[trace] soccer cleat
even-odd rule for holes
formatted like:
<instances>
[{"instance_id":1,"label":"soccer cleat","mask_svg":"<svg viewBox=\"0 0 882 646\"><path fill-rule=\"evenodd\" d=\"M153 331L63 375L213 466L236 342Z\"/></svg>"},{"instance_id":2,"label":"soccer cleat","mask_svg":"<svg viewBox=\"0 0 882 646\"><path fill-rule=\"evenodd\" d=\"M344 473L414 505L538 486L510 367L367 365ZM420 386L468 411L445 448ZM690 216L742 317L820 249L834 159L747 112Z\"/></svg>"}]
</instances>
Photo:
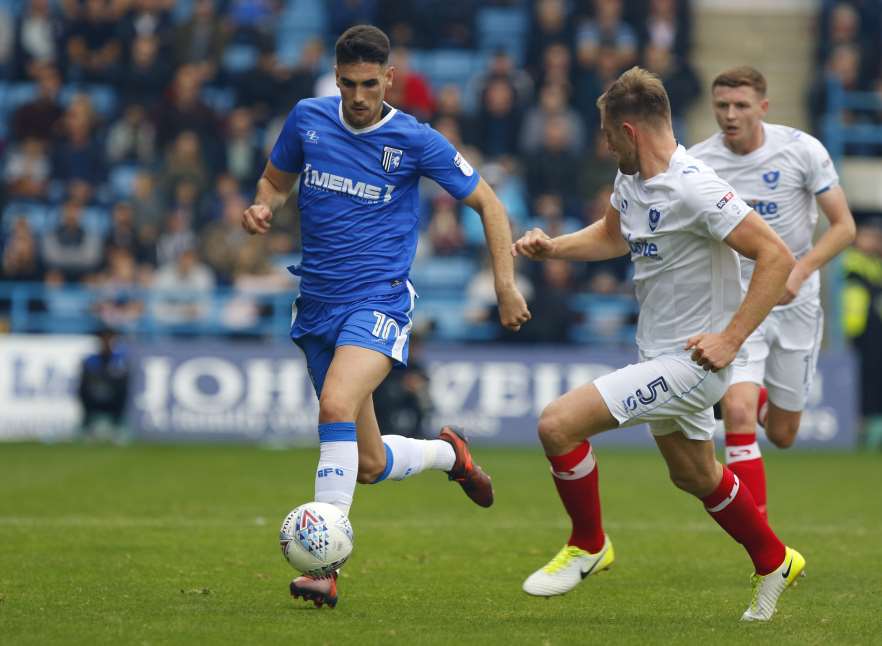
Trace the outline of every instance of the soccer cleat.
<instances>
[{"instance_id":1,"label":"soccer cleat","mask_svg":"<svg viewBox=\"0 0 882 646\"><path fill-rule=\"evenodd\" d=\"M305 575L300 576L291 581L290 586L290 592L293 598L302 598L307 601L312 601L316 607L320 608L324 605L334 608L337 603L337 588L336 584L337 574L336 572L331 575L316 577Z\"/></svg>"},{"instance_id":2,"label":"soccer cleat","mask_svg":"<svg viewBox=\"0 0 882 646\"><path fill-rule=\"evenodd\" d=\"M755 574L751 576L751 583L753 587L753 595L750 605L741 617L742 621L767 621L771 620L776 610L777 599L788 586L796 585L797 577L804 576L805 558L793 548L786 547L784 562L775 570L765 575L759 575Z\"/></svg>"},{"instance_id":3,"label":"soccer cleat","mask_svg":"<svg viewBox=\"0 0 882 646\"><path fill-rule=\"evenodd\" d=\"M760 387L757 409L757 423L764 429L767 421L769 404L768 399L768 389L764 386Z\"/></svg>"},{"instance_id":4,"label":"soccer cleat","mask_svg":"<svg viewBox=\"0 0 882 646\"><path fill-rule=\"evenodd\" d=\"M547 597L564 594L574 588L588 576L608 569L614 561L614 550L609 537L605 535L605 541L601 550L594 554L588 552L575 546L565 545L551 561L528 577L523 584L523 590L530 595Z\"/></svg>"},{"instance_id":5,"label":"soccer cleat","mask_svg":"<svg viewBox=\"0 0 882 646\"><path fill-rule=\"evenodd\" d=\"M455 455L455 461L452 469L447 472L449 480L458 482L468 497L479 506L489 507L493 504L494 498L493 490L490 476L485 473L480 466L474 463L469 448L469 442L461 428L450 426L444 426L440 432L438 438L452 445Z\"/></svg>"}]
</instances>

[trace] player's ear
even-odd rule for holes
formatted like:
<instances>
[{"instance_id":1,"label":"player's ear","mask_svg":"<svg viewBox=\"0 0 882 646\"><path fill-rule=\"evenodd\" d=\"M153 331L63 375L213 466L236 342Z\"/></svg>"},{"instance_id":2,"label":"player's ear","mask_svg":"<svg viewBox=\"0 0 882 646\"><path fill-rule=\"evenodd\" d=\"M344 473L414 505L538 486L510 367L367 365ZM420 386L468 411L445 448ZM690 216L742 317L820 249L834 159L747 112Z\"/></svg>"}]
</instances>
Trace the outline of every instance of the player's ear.
<instances>
[{"instance_id":1,"label":"player's ear","mask_svg":"<svg viewBox=\"0 0 882 646\"><path fill-rule=\"evenodd\" d=\"M386 90L387 89L391 88L394 78L395 67L392 65L387 65L384 75L385 77Z\"/></svg>"},{"instance_id":2,"label":"player's ear","mask_svg":"<svg viewBox=\"0 0 882 646\"><path fill-rule=\"evenodd\" d=\"M767 114L769 107L769 101L767 98L763 98L760 103L760 107L762 112L763 117Z\"/></svg>"}]
</instances>

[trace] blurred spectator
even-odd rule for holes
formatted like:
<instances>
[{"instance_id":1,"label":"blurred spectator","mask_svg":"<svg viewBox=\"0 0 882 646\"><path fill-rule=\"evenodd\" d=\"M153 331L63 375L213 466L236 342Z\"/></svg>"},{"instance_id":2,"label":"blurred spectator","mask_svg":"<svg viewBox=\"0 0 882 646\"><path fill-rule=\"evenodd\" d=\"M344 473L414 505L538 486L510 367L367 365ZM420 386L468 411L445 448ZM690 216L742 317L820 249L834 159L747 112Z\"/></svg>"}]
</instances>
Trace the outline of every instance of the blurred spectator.
<instances>
[{"instance_id":1,"label":"blurred spectator","mask_svg":"<svg viewBox=\"0 0 882 646\"><path fill-rule=\"evenodd\" d=\"M844 45L854 47L861 53L861 64L858 76L861 83L865 82L879 72L880 39L880 9L877 2L827 2L820 15L821 35L818 39L817 62L823 66L828 62L836 49Z\"/></svg>"},{"instance_id":2,"label":"blurred spectator","mask_svg":"<svg viewBox=\"0 0 882 646\"><path fill-rule=\"evenodd\" d=\"M196 243L196 238L187 221L186 214L179 211L172 211L167 218L162 232L159 236L156 245L156 256L158 264L167 268L173 266L183 251L193 248Z\"/></svg>"},{"instance_id":3,"label":"blurred spectator","mask_svg":"<svg viewBox=\"0 0 882 646\"><path fill-rule=\"evenodd\" d=\"M98 235L84 228L82 224L82 206L72 201L68 201L61 208L60 222L56 227L45 234L42 245L42 255L47 268L60 272L65 280L75 282L98 269L103 254L102 241Z\"/></svg>"},{"instance_id":4,"label":"blurred spectator","mask_svg":"<svg viewBox=\"0 0 882 646\"><path fill-rule=\"evenodd\" d=\"M239 42L257 45L261 40L274 38L273 28L277 21L281 3L277 0L230 0L226 2L227 10L227 16L234 32L233 38Z\"/></svg>"},{"instance_id":5,"label":"blurred spectator","mask_svg":"<svg viewBox=\"0 0 882 646\"><path fill-rule=\"evenodd\" d=\"M547 119L545 126L542 146L526 158L525 164L527 186L531 201L540 195L550 193L557 195L563 200L565 211L570 212L576 208L579 186L579 156L570 151L569 142L572 136L568 123L563 117L558 115Z\"/></svg>"},{"instance_id":6,"label":"blurred spectator","mask_svg":"<svg viewBox=\"0 0 882 646\"><path fill-rule=\"evenodd\" d=\"M410 68L408 50L402 47L397 47L392 50L390 57L390 63L395 69L392 86L387 90L386 97L387 102L413 115L420 121L426 121L430 119L435 110L435 100L428 82L425 77Z\"/></svg>"},{"instance_id":7,"label":"blurred spectator","mask_svg":"<svg viewBox=\"0 0 882 646\"><path fill-rule=\"evenodd\" d=\"M528 37L526 62L530 71L539 86L542 82L539 65L550 45L559 45L568 50L572 49L574 42L573 24L569 17L565 0L537 0L534 5L534 11Z\"/></svg>"},{"instance_id":8,"label":"blurred spectator","mask_svg":"<svg viewBox=\"0 0 882 646\"><path fill-rule=\"evenodd\" d=\"M539 87L550 84L571 85L574 77L572 66L572 54L570 49L561 43L554 43L544 50L541 66L535 75L535 85Z\"/></svg>"},{"instance_id":9,"label":"blurred spectator","mask_svg":"<svg viewBox=\"0 0 882 646\"><path fill-rule=\"evenodd\" d=\"M485 91L480 111L479 121L481 127L476 138L477 145L487 157L494 158L503 155L514 155L517 150L517 140L521 124L521 116L515 101L514 90L509 80L499 78L495 78L490 80Z\"/></svg>"},{"instance_id":10,"label":"blurred spectator","mask_svg":"<svg viewBox=\"0 0 882 646\"><path fill-rule=\"evenodd\" d=\"M655 45L649 45L644 51L643 67L658 75L664 84L669 97L671 109L674 132L679 141L687 141L686 130L686 114L701 94L701 84L695 72L687 62L677 60L669 49Z\"/></svg>"},{"instance_id":11,"label":"blurred spectator","mask_svg":"<svg viewBox=\"0 0 882 646\"><path fill-rule=\"evenodd\" d=\"M533 78L526 71L517 66L509 53L505 50L499 50L494 52L488 63L487 70L482 74L475 77L474 82L469 84L469 91L475 96L483 96L490 81L496 78L501 78L509 81L515 92L515 100L520 108L525 108L532 102L534 85Z\"/></svg>"},{"instance_id":12,"label":"blurred spectator","mask_svg":"<svg viewBox=\"0 0 882 646\"><path fill-rule=\"evenodd\" d=\"M618 171L618 164L611 154L606 141L601 133L597 132L594 136L594 140L591 153L584 155L584 161L580 170L580 188L583 199L592 200L601 188L606 188L615 178Z\"/></svg>"},{"instance_id":13,"label":"blurred spectator","mask_svg":"<svg viewBox=\"0 0 882 646\"><path fill-rule=\"evenodd\" d=\"M451 199L441 197L434 199L432 212L428 230L428 240L433 256L447 256L461 254L465 249L465 241L463 232L460 226L457 211L457 202Z\"/></svg>"},{"instance_id":14,"label":"blurred spectator","mask_svg":"<svg viewBox=\"0 0 882 646\"><path fill-rule=\"evenodd\" d=\"M67 57L67 78L74 81L109 82L117 80L122 60L122 44L116 33L115 26L116 17L111 0L85 0L81 9L70 25L65 41Z\"/></svg>"},{"instance_id":15,"label":"blurred spectator","mask_svg":"<svg viewBox=\"0 0 882 646\"><path fill-rule=\"evenodd\" d=\"M598 52L601 45L605 45L615 51L617 67L624 69L632 66L637 60L638 39L635 30L623 20L622 9L622 0L594 0L594 14L592 18L584 21L579 27L576 36L576 53L579 66L584 69L591 69L596 65Z\"/></svg>"},{"instance_id":16,"label":"blurred spectator","mask_svg":"<svg viewBox=\"0 0 882 646\"><path fill-rule=\"evenodd\" d=\"M289 293L293 284L288 274L270 264L267 251L266 238L255 236L248 239L240 248L235 263L233 277L234 297L225 305L222 317L225 326L238 329L251 328L259 323L262 317L271 314L271 308L267 307L266 298L274 294Z\"/></svg>"},{"instance_id":17,"label":"blurred spectator","mask_svg":"<svg viewBox=\"0 0 882 646\"><path fill-rule=\"evenodd\" d=\"M588 130L594 132L599 131L600 121L599 111L596 106L596 99L605 92L622 71L619 54L614 47L603 44L597 50L594 67L587 70L581 70L577 80L574 101L576 107L582 114Z\"/></svg>"},{"instance_id":18,"label":"blurred spectator","mask_svg":"<svg viewBox=\"0 0 882 646\"><path fill-rule=\"evenodd\" d=\"M157 319L165 324L186 326L206 319L210 313L211 293L215 286L215 279L210 269L200 261L195 248L191 247L182 249L177 258L160 266L155 275L153 284L154 296L154 312Z\"/></svg>"},{"instance_id":19,"label":"blurred spectator","mask_svg":"<svg viewBox=\"0 0 882 646\"><path fill-rule=\"evenodd\" d=\"M488 323L493 326L495 338L513 340L512 333L502 326L499 321L494 277L490 267L489 254L484 252L480 269L473 277L466 287L465 293L466 299L464 315L469 322L475 324ZM514 261L515 265L514 275L516 286L528 303L532 300L534 293L533 285L521 269L522 256L518 256Z\"/></svg>"},{"instance_id":20,"label":"blurred spectator","mask_svg":"<svg viewBox=\"0 0 882 646\"><path fill-rule=\"evenodd\" d=\"M828 109L828 96L831 85L846 91L857 91L865 89L860 80L861 52L854 45L839 45L832 52L826 65L824 74L817 76L810 89L809 102L813 131L817 134L821 133L822 120ZM871 120L871 115L851 110L844 110L841 114L842 121L847 124L852 124ZM860 154L868 151L866 146L862 144L851 144L845 148L848 154Z\"/></svg>"},{"instance_id":21,"label":"blurred spectator","mask_svg":"<svg viewBox=\"0 0 882 646\"><path fill-rule=\"evenodd\" d=\"M119 39L126 51L124 58L128 58L129 54L128 49L138 38L151 37L159 40L161 49L165 52L169 49L161 39L167 39L173 27L172 18L170 10L175 0L126 0L124 4L128 5L123 11L121 7L116 12L124 14L116 20L116 32Z\"/></svg>"},{"instance_id":22,"label":"blurred spectator","mask_svg":"<svg viewBox=\"0 0 882 646\"><path fill-rule=\"evenodd\" d=\"M241 223L242 214L248 206L244 198L237 194L227 198L223 205L223 214L221 218L207 225L200 237L201 255L214 272L220 282L226 284L232 283L238 257L241 249L252 238L243 229Z\"/></svg>"},{"instance_id":23,"label":"blurred spectator","mask_svg":"<svg viewBox=\"0 0 882 646\"><path fill-rule=\"evenodd\" d=\"M125 441L127 437L124 414L128 398L129 379L130 369L126 352L117 342L116 334L107 328L98 333L99 345L98 352L85 357L82 363L78 391L78 397L83 410L81 432L84 437L92 439L101 437L105 434L118 441Z\"/></svg>"},{"instance_id":24,"label":"blurred spectator","mask_svg":"<svg viewBox=\"0 0 882 646\"><path fill-rule=\"evenodd\" d=\"M689 0L650 0L648 12L640 14L633 24L639 26L640 39L645 46L659 47L670 52L677 60L684 61L688 60L691 47L691 12L689 8Z\"/></svg>"},{"instance_id":25,"label":"blurred spectator","mask_svg":"<svg viewBox=\"0 0 882 646\"><path fill-rule=\"evenodd\" d=\"M176 72L170 94L160 105L156 116L158 144L162 149L175 140L183 133L189 131L197 134L206 153L212 156L219 144L217 140L218 122L215 114L200 98L201 83L198 72L191 66L182 66Z\"/></svg>"},{"instance_id":26,"label":"blurred spectator","mask_svg":"<svg viewBox=\"0 0 882 646\"><path fill-rule=\"evenodd\" d=\"M526 113L520 136L520 150L527 155L534 153L541 148L548 120L554 117L559 117L565 121L570 134L570 139L567 146L569 151L576 155L582 154L585 144L585 131L582 120L577 112L568 106L568 87L560 84L546 84L539 92L539 103Z\"/></svg>"},{"instance_id":27,"label":"blurred spectator","mask_svg":"<svg viewBox=\"0 0 882 646\"><path fill-rule=\"evenodd\" d=\"M262 172L265 161L254 126L251 112L247 108L241 107L233 110L228 117L224 147L225 171L234 177L242 186L255 186Z\"/></svg>"},{"instance_id":28,"label":"blurred spectator","mask_svg":"<svg viewBox=\"0 0 882 646\"><path fill-rule=\"evenodd\" d=\"M75 180L83 184L90 194L105 179L108 169L101 144L96 133L95 115L88 95L80 94L75 96L64 115L62 127L63 136L54 148L53 171L53 178L67 182Z\"/></svg>"},{"instance_id":29,"label":"blurred spectator","mask_svg":"<svg viewBox=\"0 0 882 646\"><path fill-rule=\"evenodd\" d=\"M38 250L37 243L26 217L16 217L12 226L12 231L7 237L3 250L2 259L2 272L0 272L0 280L4 281L25 282L40 282L43 278L43 269Z\"/></svg>"},{"instance_id":30,"label":"blurred spectator","mask_svg":"<svg viewBox=\"0 0 882 646\"><path fill-rule=\"evenodd\" d=\"M154 177L151 173L143 170L136 174L133 183L132 194L129 199L133 209L135 225L142 239L156 241L164 216L163 206L159 198Z\"/></svg>"},{"instance_id":31,"label":"blurred spectator","mask_svg":"<svg viewBox=\"0 0 882 646\"><path fill-rule=\"evenodd\" d=\"M376 24L378 13L379 0L328 0L327 4L330 23L330 33L339 34L353 25L364 24Z\"/></svg>"},{"instance_id":32,"label":"blurred spectator","mask_svg":"<svg viewBox=\"0 0 882 646\"><path fill-rule=\"evenodd\" d=\"M15 77L21 80L36 78L40 67L57 66L62 62L61 49L64 24L61 18L54 12L50 0L29 0L17 23L15 33L15 51L13 59L16 65Z\"/></svg>"},{"instance_id":33,"label":"blurred spectator","mask_svg":"<svg viewBox=\"0 0 882 646\"><path fill-rule=\"evenodd\" d=\"M523 329L525 342L546 343L565 343L569 341L569 330L578 320L577 314L570 305L572 294L575 289L572 264L563 260L553 259L535 265L538 275L533 296L529 303L532 319Z\"/></svg>"},{"instance_id":34,"label":"blurred spectator","mask_svg":"<svg viewBox=\"0 0 882 646\"><path fill-rule=\"evenodd\" d=\"M12 76L14 71L12 67L15 39L15 30L13 18L8 7L0 6L0 79L6 80Z\"/></svg>"},{"instance_id":35,"label":"blurred spectator","mask_svg":"<svg viewBox=\"0 0 882 646\"><path fill-rule=\"evenodd\" d=\"M144 312L144 303L138 293L138 276L136 260L128 248L121 247L109 247L107 253L107 268L96 284L95 313L101 324L118 329L133 329Z\"/></svg>"},{"instance_id":36,"label":"blurred spectator","mask_svg":"<svg viewBox=\"0 0 882 646\"><path fill-rule=\"evenodd\" d=\"M177 188L182 181L188 181L196 187L196 199L208 185L209 177L209 170L205 162L205 156L199 139L196 133L192 131L183 131L176 138L172 146L168 149L159 179L161 193L169 200L177 199Z\"/></svg>"},{"instance_id":37,"label":"blurred spectator","mask_svg":"<svg viewBox=\"0 0 882 646\"><path fill-rule=\"evenodd\" d=\"M192 13L188 20L178 25L174 32L174 49L175 61L180 65L191 66L204 83L213 80L217 72L229 34L221 17L217 15L214 0L196 0Z\"/></svg>"},{"instance_id":38,"label":"blurred spectator","mask_svg":"<svg viewBox=\"0 0 882 646\"><path fill-rule=\"evenodd\" d=\"M882 450L882 375L879 371L879 366L882 361L882 222L859 225L853 247L846 250L843 255L843 267L846 283L843 295L843 329L853 346L858 360L861 386L860 397L861 414L863 418L863 439L867 446Z\"/></svg>"},{"instance_id":39,"label":"blurred spectator","mask_svg":"<svg viewBox=\"0 0 882 646\"><path fill-rule=\"evenodd\" d=\"M148 118L144 106L139 104L130 104L125 109L121 117L109 127L106 144L106 156L109 161L116 164L123 163L133 163L145 166L150 166L156 161L156 131L154 125Z\"/></svg>"},{"instance_id":40,"label":"blurred spectator","mask_svg":"<svg viewBox=\"0 0 882 646\"><path fill-rule=\"evenodd\" d=\"M461 100L461 92L458 86L451 84L443 86L438 95L438 99L433 126L440 131L438 123L448 119L454 123L453 128L448 124L442 133L451 141L459 140L469 143L474 143L476 127L473 119L464 112ZM446 135L454 134L454 140ZM458 148L458 142L453 145Z\"/></svg>"},{"instance_id":41,"label":"blurred spectator","mask_svg":"<svg viewBox=\"0 0 882 646\"><path fill-rule=\"evenodd\" d=\"M152 111L156 109L159 104L172 76L171 68L166 60L161 56L159 39L154 35L145 34L137 36L131 46L131 53L130 58L127 62L118 87L124 104L136 103L145 106Z\"/></svg>"},{"instance_id":42,"label":"blurred spectator","mask_svg":"<svg viewBox=\"0 0 882 646\"><path fill-rule=\"evenodd\" d=\"M5 191L9 197L16 198L40 200L46 198L51 171L51 163L46 153L46 143L38 139L28 138L21 143L11 148L6 157L6 161L3 173L4 179Z\"/></svg>"},{"instance_id":43,"label":"blurred spectator","mask_svg":"<svg viewBox=\"0 0 882 646\"><path fill-rule=\"evenodd\" d=\"M132 255L133 261L142 264L155 264L155 258L154 247L142 238L135 226L135 217L132 205L127 202L118 202L113 206L110 226L103 243L104 248L108 250L108 254L111 249L124 249Z\"/></svg>"},{"instance_id":44,"label":"blurred spectator","mask_svg":"<svg viewBox=\"0 0 882 646\"><path fill-rule=\"evenodd\" d=\"M47 142L60 134L61 120L64 114L64 110L59 100L59 95L61 87L61 79L57 69L50 66L38 66L33 69L37 80L38 93L36 98L23 104L16 109L11 118L11 128L14 139L20 141L28 138L32 138Z\"/></svg>"}]
</instances>

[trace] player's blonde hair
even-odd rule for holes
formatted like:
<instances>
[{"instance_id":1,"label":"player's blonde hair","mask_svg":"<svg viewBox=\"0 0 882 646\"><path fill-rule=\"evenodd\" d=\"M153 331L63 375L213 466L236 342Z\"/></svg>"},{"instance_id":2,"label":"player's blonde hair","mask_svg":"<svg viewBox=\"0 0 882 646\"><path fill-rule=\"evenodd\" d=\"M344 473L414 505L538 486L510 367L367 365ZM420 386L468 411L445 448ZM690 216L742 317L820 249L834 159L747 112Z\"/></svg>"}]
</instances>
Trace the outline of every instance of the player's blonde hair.
<instances>
[{"instance_id":1,"label":"player's blonde hair","mask_svg":"<svg viewBox=\"0 0 882 646\"><path fill-rule=\"evenodd\" d=\"M643 121L653 125L669 125L671 121L671 112L669 98L662 82L658 76L642 68L635 66L621 74L619 78L597 99L597 106L607 121L618 123L627 117Z\"/></svg>"},{"instance_id":2,"label":"player's blonde hair","mask_svg":"<svg viewBox=\"0 0 882 646\"><path fill-rule=\"evenodd\" d=\"M712 89L718 86L734 88L743 86L752 87L760 97L766 97L767 83L763 74L756 69L750 66L745 65L735 67L721 72L714 80L712 84Z\"/></svg>"}]
</instances>

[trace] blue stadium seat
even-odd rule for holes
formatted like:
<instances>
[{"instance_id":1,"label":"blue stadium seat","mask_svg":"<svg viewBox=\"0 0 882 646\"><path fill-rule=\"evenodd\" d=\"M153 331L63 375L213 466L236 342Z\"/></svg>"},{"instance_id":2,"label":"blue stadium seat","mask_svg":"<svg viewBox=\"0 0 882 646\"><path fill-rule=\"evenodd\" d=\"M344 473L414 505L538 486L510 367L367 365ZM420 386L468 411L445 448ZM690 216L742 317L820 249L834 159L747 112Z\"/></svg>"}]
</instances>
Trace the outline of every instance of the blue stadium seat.
<instances>
[{"instance_id":1,"label":"blue stadium seat","mask_svg":"<svg viewBox=\"0 0 882 646\"><path fill-rule=\"evenodd\" d=\"M281 18L282 25L287 27L296 26L303 31L309 32L313 35L323 35L327 27L327 14L324 2L312 0L289 0L285 5Z\"/></svg>"},{"instance_id":2,"label":"blue stadium seat","mask_svg":"<svg viewBox=\"0 0 882 646\"><path fill-rule=\"evenodd\" d=\"M522 8L487 7L480 10L477 18L478 48L486 53L501 49L507 51L518 65L523 62L526 37L529 26L527 12Z\"/></svg>"},{"instance_id":3,"label":"blue stadium seat","mask_svg":"<svg viewBox=\"0 0 882 646\"><path fill-rule=\"evenodd\" d=\"M116 89L112 85L94 84L82 85L70 84L63 87L60 94L60 102L65 108L69 106L74 97L78 94L84 94L88 95L93 108L97 114L106 120L110 119L115 115L117 106L119 102Z\"/></svg>"},{"instance_id":4,"label":"blue stadium seat","mask_svg":"<svg viewBox=\"0 0 882 646\"><path fill-rule=\"evenodd\" d=\"M236 96L235 92L232 88L226 87L206 86L202 88L200 95L202 100L217 113L227 113L235 107L236 101Z\"/></svg>"},{"instance_id":5,"label":"blue stadium seat","mask_svg":"<svg viewBox=\"0 0 882 646\"><path fill-rule=\"evenodd\" d=\"M26 218L34 235L39 237L46 229L50 213L50 209L47 205L39 203L26 201L13 201L8 204L3 211L2 220L2 229L5 235L11 230L16 219L22 216Z\"/></svg>"},{"instance_id":6,"label":"blue stadium seat","mask_svg":"<svg viewBox=\"0 0 882 646\"><path fill-rule=\"evenodd\" d=\"M453 258L431 258L419 261L414 264L410 273L411 280L419 293L425 293L432 297L441 297L449 295L456 295L461 299L467 285L477 270L477 263L473 258L455 257Z\"/></svg>"},{"instance_id":7,"label":"blue stadium seat","mask_svg":"<svg viewBox=\"0 0 882 646\"><path fill-rule=\"evenodd\" d=\"M139 166L131 164L120 164L112 167L109 174L109 186L112 193L112 198L116 200L124 200L130 198L133 192L135 179L141 170Z\"/></svg>"},{"instance_id":8,"label":"blue stadium seat","mask_svg":"<svg viewBox=\"0 0 882 646\"><path fill-rule=\"evenodd\" d=\"M225 71L235 74L241 74L246 73L254 68L257 62L259 54L257 48L252 45L241 43L234 43L227 46L224 51L222 59L222 66Z\"/></svg>"}]
</instances>

